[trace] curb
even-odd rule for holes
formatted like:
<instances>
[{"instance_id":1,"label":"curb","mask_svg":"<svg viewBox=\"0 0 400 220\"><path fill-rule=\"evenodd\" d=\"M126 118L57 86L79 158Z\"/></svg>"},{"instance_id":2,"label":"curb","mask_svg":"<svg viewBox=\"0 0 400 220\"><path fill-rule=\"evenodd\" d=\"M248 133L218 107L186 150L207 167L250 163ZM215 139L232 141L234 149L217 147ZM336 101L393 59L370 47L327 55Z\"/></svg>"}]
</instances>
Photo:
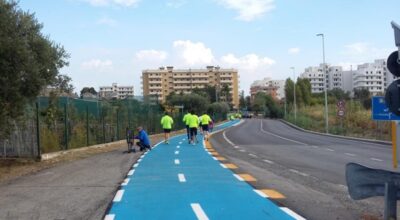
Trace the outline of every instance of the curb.
<instances>
[{"instance_id":1,"label":"curb","mask_svg":"<svg viewBox=\"0 0 400 220\"><path fill-rule=\"evenodd\" d=\"M322 133L304 129L285 120L281 119L278 120L289 126L295 129L305 132L319 135L324 136L339 138L344 139L352 140L357 141L361 141L365 142L378 144L385 145L392 145L392 142L388 141L383 141L374 139L370 139L351 137L338 135Z\"/></svg>"}]
</instances>

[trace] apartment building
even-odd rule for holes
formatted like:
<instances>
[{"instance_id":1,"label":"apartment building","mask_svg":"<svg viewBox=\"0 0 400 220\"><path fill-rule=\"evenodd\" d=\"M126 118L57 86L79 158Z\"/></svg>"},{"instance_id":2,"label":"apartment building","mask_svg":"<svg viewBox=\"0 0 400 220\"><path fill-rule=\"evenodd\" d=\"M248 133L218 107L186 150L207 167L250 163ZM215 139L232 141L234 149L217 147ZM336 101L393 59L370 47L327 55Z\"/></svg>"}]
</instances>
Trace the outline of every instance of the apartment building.
<instances>
[{"instance_id":1,"label":"apartment building","mask_svg":"<svg viewBox=\"0 0 400 220\"><path fill-rule=\"evenodd\" d=\"M103 86L99 88L99 96L100 98L109 99L118 99L133 98L134 96L134 87L132 86L118 86L118 84L116 83L112 83L112 86Z\"/></svg>"},{"instance_id":2,"label":"apartment building","mask_svg":"<svg viewBox=\"0 0 400 220\"><path fill-rule=\"evenodd\" d=\"M222 100L231 100L231 104L237 109L239 105L239 86L238 71L235 69L223 69L219 67L207 66L206 69L175 69L171 66L166 67L161 67L157 69L142 70L142 76L143 96L156 96L157 100L161 102L164 102L166 98L171 92L187 94L191 93L192 89L197 88L203 88L206 86L216 86L220 89L226 85L230 90L229 94L232 97L218 97Z\"/></svg>"},{"instance_id":3,"label":"apartment building","mask_svg":"<svg viewBox=\"0 0 400 220\"><path fill-rule=\"evenodd\" d=\"M253 82L251 85L250 90L251 99L254 100L255 95L259 92L262 92L267 94L271 96L275 99L279 100L285 97L284 88L285 84L285 80L272 80L271 78L267 77L262 80L258 80Z\"/></svg>"}]
</instances>

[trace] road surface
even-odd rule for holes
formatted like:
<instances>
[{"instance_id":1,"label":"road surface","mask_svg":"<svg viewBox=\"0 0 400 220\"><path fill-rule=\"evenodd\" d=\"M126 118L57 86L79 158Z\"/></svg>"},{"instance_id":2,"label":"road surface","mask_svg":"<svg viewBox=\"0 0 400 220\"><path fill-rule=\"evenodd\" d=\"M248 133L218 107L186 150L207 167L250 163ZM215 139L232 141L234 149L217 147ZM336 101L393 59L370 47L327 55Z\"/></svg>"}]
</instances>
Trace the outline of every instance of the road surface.
<instances>
[{"instance_id":1,"label":"road surface","mask_svg":"<svg viewBox=\"0 0 400 220\"><path fill-rule=\"evenodd\" d=\"M285 198L278 197L276 201L293 209L298 213L308 219L357 219L370 217L374 218L381 218L383 214L383 198L374 198L361 201L354 201L349 198L345 178L345 165L350 162L354 162L374 168L391 170L391 146L387 145L364 142L313 134L297 130L277 120L249 119L240 125L214 135L210 142L220 154L228 158L230 162L236 164L239 168L236 172L246 172L252 174L258 181L252 184L257 188L270 188L282 193Z\"/></svg>"}]
</instances>

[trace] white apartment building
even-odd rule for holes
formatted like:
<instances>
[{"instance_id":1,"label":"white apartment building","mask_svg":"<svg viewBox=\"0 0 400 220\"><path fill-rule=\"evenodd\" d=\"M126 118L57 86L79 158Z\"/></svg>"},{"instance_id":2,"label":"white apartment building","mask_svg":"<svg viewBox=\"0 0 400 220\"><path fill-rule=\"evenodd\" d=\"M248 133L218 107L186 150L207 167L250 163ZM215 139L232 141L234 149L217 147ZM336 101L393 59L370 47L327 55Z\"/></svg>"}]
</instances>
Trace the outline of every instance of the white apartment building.
<instances>
[{"instance_id":1,"label":"white apartment building","mask_svg":"<svg viewBox=\"0 0 400 220\"><path fill-rule=\"evenodd\" d=\"M254 99L255 95L259 92L263 92L270 95L274 98L279 100L285 97L284 86L285 88L285 80L272 80L271 78L267 77L262 80L258 80L253 82L251 85L250 90L251 98Z\"/></svg>"},{"instance_id":2,"label":"white apartment building","mask_svg":"<svg viewBox=\"0 0 400 220\"><path fill-rule=\"evenodd\" d=\"M100 87L99 92L99 96L100 98L111 99L118 99L133 98L134 94L134 87L132 86L118 86L117 83L113 83L112 86L104 86Z\"/></svg>"}]
</instances>

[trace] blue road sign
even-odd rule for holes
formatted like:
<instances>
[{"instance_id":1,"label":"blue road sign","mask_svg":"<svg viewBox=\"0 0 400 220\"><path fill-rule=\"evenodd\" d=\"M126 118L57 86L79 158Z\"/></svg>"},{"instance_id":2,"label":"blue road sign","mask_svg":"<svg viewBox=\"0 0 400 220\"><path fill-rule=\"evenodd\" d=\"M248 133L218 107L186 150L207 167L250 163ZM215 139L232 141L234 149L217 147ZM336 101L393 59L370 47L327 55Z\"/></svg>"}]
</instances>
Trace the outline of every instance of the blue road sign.
<instances>
[{"instance_id":1,"label":"blue road sign","mask_svg":"<svg viewBox=\"0 0 400 220\"><path fill-rule=\"evenodd\" d=\"M400 116L398 116L394 114L391 112L390 111L385 102L385 98L381 96L374 96L376 97L372 97L372 119L375 120L384 120L388 121L393 120L400 120Z\"/></svg>"}]
</instances>

